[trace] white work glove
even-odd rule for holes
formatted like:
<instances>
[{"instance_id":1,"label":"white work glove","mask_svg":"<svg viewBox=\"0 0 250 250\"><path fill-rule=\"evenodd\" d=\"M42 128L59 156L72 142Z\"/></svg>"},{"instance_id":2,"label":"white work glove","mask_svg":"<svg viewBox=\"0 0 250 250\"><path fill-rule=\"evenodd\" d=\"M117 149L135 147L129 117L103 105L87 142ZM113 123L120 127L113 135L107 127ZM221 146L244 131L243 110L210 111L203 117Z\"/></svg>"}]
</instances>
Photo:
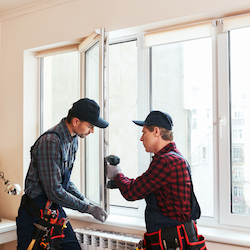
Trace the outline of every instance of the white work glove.
<instances>
[{"instance_id":1,"label":"white work glove","mask_svg":"<svg viewBox=\"0 0 250 250\"><path fill-rule=\"evenodd\" d=\"M107 215L106 211L99 207L91 203L89 203L89 206L87 211L85 212L89 214L90 214L96 219L102 222L105 222L108 216L108 213Z\"/></svg>"},{"instance_id":2,"label":"white work glove","mask_svg":"<svg viewBox=\"0 0 250 250\"><path fill-rule=\"evenodd\" d=\"M107 171L106 175L109 179L114 180L116 175L120 173L122 173L121 167L118 165L115 166L115 165L108 164L107 167Z\"/></svg>"}]
</instances>

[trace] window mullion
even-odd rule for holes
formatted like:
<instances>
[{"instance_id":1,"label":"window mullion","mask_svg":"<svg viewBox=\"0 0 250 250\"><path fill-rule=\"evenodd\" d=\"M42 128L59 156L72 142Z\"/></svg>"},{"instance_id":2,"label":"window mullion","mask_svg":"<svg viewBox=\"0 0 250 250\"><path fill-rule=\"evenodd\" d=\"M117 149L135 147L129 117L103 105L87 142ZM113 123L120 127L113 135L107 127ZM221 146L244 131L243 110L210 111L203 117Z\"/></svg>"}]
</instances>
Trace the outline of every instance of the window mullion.
<instances>
[{"instance_id":1,"label":"window mullion","mask_svg":"<svg viewBox=\"0 0 250 250\"><path fill-rule=\"evenodd\" d=\"M219 149L218 153L219 171L219 198L220 202L219 205L220 223L225 224L231 224L231 191L231 177L230 170L231 172L230 155L230 129L229 90L229 68L228 45L228 33L218 34L218 99L218 119L217 121L219 133Z\"/></svg>"}]
</instances>

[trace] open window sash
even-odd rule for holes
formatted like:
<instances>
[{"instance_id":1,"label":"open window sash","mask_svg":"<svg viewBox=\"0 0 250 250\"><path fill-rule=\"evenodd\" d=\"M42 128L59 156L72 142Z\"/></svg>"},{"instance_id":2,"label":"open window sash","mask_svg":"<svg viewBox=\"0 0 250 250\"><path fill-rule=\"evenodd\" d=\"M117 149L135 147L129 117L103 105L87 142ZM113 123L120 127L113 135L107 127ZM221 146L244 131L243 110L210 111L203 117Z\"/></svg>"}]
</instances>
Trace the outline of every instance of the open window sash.
<instances>
[{"instance_id":1,"label":"open window sash","mask_svg":"<svg viewBox=\"0 0 250 250\"><path fill-rule=\"evenodd\" d=\"M100 107L100 116L107 120L105 108L106 96L104 92L104 87L106 84L106 72L107 52L108 39L107 34L103 28L99 30L96 30L77 47L80 54L81 88L81 94L82 98L89 98L95 100ZM107 210L106 192L105 188L104 161L105 151L104 138L106 137L107 129L100 129L94 126L94 133L89 135L83 140L81 141L82 159L82 169L84 169L83 178L83 193L85 193L86 198L95 204Z\"/></svg>"}]
</instances>

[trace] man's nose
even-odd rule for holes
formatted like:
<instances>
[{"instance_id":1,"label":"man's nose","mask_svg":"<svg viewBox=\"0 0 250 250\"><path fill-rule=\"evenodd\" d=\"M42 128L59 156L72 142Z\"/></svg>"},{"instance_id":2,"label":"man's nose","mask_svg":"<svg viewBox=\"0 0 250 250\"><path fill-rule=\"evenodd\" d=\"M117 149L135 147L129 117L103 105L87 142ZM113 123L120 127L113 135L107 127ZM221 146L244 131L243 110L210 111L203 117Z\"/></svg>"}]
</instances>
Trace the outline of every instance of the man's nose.
<instances>
[{"instance_id":1,"label":"man's nose","mask_svg":"<svg viewBox=\"0 0 250 250\"><path fill-rule=\"evenodd\" d=\"M90 133L94 133L94 128L93 126L90 130Z\"/></svg>"}]
</instances>

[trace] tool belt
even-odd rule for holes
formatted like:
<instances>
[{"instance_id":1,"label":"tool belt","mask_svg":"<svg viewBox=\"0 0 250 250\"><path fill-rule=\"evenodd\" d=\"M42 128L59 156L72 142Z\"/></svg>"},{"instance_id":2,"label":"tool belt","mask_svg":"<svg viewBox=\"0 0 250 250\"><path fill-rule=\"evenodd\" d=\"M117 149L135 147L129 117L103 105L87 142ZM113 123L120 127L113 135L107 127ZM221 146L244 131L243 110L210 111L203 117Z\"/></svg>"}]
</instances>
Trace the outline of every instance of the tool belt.
<instances>
[{"instance_id":1,"label":"tool belt","mask_svg":"<svg viewBox=\"0 0 250 250\"><path fill-rule=\"evenodd\" d=\"M150 246L160 246L160 249L164 250L168 249L189 250L206 250L205 238L201 235L198 235L196 225L194 221L189 221L185 223L174 227L162 229L158 231L151 233L145 233L143 241L143 249L147 250L150 249Z\"/></svg>"},{"instance_id":2,"label":"tool belt","mask_svg":"<svg viewBox=\"0 0 250 250\"><path fill-rule=\"evenodd\" d=\"M24 194L22 198L22 205L30 215L34 217L38 217L38 222L34 223L35 229L34 233L32 237L32 240L27 249L28 250L39 250L43 249L50 250L56 250L60 249L62 241L65 236L63 233L64 228L66 228L66 223L68 222L68 218L63 218L65 217L59 219L59 209L50 209L52 202L48 200L44 209L40 209L36 202L29 197L28 195Z\"/></svg>"}]
</instances>

